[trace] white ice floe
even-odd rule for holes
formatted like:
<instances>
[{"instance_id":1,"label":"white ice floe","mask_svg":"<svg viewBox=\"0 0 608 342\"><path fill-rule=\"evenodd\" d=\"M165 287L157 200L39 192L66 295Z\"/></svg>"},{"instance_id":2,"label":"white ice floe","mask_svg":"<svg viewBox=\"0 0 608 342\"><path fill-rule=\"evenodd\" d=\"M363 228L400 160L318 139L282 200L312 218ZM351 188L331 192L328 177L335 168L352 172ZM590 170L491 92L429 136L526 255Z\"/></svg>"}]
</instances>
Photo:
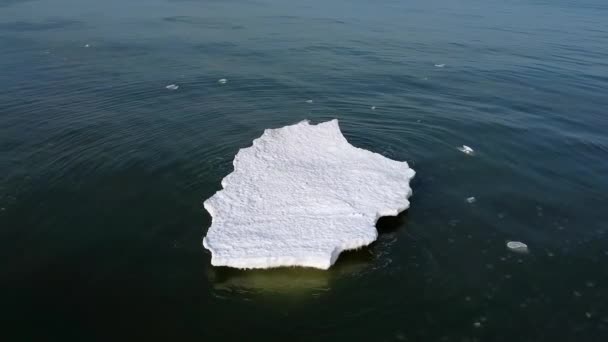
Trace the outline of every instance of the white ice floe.
<instances>
[{"instance_id":1,"label":"white ice floe","mask_svg":"<svg viewBox=\"0 0 608 342\"><path fill-rule=\"evenodd\" d=\"M90 46L90 44L85 44L84 46L85 48L89 48Z\"/></svg>"},{"instance_id":2,"label":"white ice floe","mask_svg":"<svg viewBox=\"0 0 608 342\"><path fill-rule=\"evenodd\" d=\"M371 106L371 110L375 110L376 108L376 106Z\"/></svg>"},{"instance_id":3,"label":"white ice floe","mask_svg":"<svg viewBox=\"0 0 608 342\"><path fill-rule=\"evenodd\" d=\"M446 64L435 64L434 66L438 68L442 68L445 67Z\"/></svg>"},{"instance_id":4,"label":"white ice floe","mask_svg":"<svg viewBox=\"0 0 608 342\"><path fill-rule=\"evenodd\" d=\"M178 85L174 84L169 84L171 85L167 85L166 88L166 89L171 90L176 90L180 87Z\"/></svg>"},{"instance_id":5,"label":"white ice floe","mask_svg":"<svg viewBox=\"0 0 608 342\"><path fill-rule=\"evenodd\" d=\"M309 104L312 104L313 102L313 100L311 99L304 101Z\"/></svg>"},{"instance_id":6,"label":"white ice floe","mask_svg":"<svg viewBox=\"0 0 608 342\"><path fill-rule=\"evenodd\" d=\"M219 78L218 83L222 84L226 84L228 80L224 78L221 79L220 80Z\"/></svg>"},{"instance_id":7,"label":"white ice floe","mask_svg":"<svg viewBox=\"0 0 608 342\"><path fill-rule=\"evenodd\" d=\"M466 200L467 203L471 204L476 202L476 198L474 197L468 197Z\"/></svg>"},{"instance_id":8,"label":"white ice floe","mask_svg":"<svg viewBox=\"0 0 608 342\"><path fill-rule=\"evenodd\" d=\"M458 150L466 154L470 155L474 154L474 150L470 147L466 145L461 146L463 147L458 147Z\"/></svg>"},{"instance_id":9,"label":"white ice floe","mask_svg":"<svg viewBox=\"0 0 608 342\"><path fill-rule=\"evenodd\" d=\"M528 250L528 246L524 243L517 241L510 241L505 245L511 250L517 252L527 252Z\"/></svg>"},{"instance_id":10,"label":"white ice floe","mask_svg":"<svg viewBox=\"0 0 608 342\"><path fill-rule=\"evenodd\" d=\"M222 180L222 189L204 202L204 207L212 217L212 223L203 241L204 247L211 250L211 265L249 269L288 266L300 266L327 269L334 263L342 251L366 246L377 238L376 221L383 216L395 216L409 207L408 199L412 193L409 183L416 173L405 162L395 161L373 152L352 146L341 133L337 119L315 125L306 121L277 129L268 129L248 147L240 150L233 161L234 171Z\"/></svg>"}]
</instances>

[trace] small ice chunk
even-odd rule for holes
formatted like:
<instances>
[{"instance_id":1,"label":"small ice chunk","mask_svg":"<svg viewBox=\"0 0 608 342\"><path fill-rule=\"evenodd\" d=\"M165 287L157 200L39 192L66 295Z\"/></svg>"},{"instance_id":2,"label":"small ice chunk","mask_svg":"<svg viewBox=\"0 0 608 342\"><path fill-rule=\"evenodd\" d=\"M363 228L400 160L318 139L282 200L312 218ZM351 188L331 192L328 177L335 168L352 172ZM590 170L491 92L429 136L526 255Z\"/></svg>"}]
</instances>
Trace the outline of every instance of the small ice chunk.
<instances>
[{"instance_id":1,"label":"small ice chunk","mask_svg":"<svg viewBox=\"0 0 608 342\"><path fill-rule=\"evenodd\" d=\"M481 328L482 325L481 322L477 322L479 321L475 322L474 321L473 326L476 328Z\"/></svg>"},{"instance_id":2,"label":"small ice chunk","mask_svg":"<svg viewBox=\"0 0 608 342\"><path fill-rule=\"evenodd\" d=\"M309 104L312 104L313 102L313 100L311 99L304 101Z\"/></svg>"},{"instance_id":3,"label":"small ice chunk","mask_svg":"<svg viewBox=\"0 0 608 342\"><path fill-rule=\"evenodd\" d=\"M89 48L90 46L90 44L85 44L84 46L85 48Z\"/></svg>"},{"instance_id":4,"label":"small ice chunk","mask_svg":"<svg viewBox=\"0 0 608 342\"><path fill-rule=\"evenodd\" d=\"M470 155L474 154L474 150L470 147L466 145L462 145L462 147L458 147L458 150L468 155Z\"/></svg>"},{"instance_id":5,"label":"small ice chunk","mask_svg":"<svg viewBox=\"0 0 608 342\"><path fill-rule=\"evenodd\" d=\"M447 65L443 63L441 64L435 64L435 67L440 68L442 68L446 66Z\"/></svg>"},{"instance_id":6,"label":"small ice chunk","mask_svg":"<svg viewBox=\"0 0 608 342\"><path fill-rule=\"evenodd\" d=\"M371 110L375 110L376 108L376 106L371 106Z\"/></svg>"},{"instance_id":7,"label":"small ice chunk","mask_svg":"<svg viewBox=\"0 0 608 342\"><path fill-rule=\"evenodd\" d=\"M468 197L466 200L467 203L471 204L476 202L476 198L474 197Z\"/></svg>"},{"instance_id":8,"label":"small ice chunk","mask_svg":"<svg viewBox=\"0 0 608 342\"><path fill-rule=\"evenodd\" d=\"M222 84L226 84L228 80L226 78L222 78L218 80L218 83Z\"/></svg>"},{"instance_id":9,"label":"small ice chunk","mask_svg":"<svg viewBox=\"0 0 608 342\"><path fill-rule=\"evenodd\" d=\"M505 245L511 250L517 252L527 252L528 250L528 246L524 243L517 241L510 241Z\"/></svg>"},{"instance_id":10,"label":"small ice chunk","mask_svg":"<svg viewBox=\"0 0 608 342\"><path fill-rule=\"evenodd\" d=\"M178 85L174 84L169 84L171 85L167 85L166 88L166 89L171 90L176 90L180 87Z\"/></svg>"},{"instance_id":11,"label":"small ice chunk","mask_svg":"<svg viewBox=\"0 0 608 342\"><path fill-rule=\"evenodd\" d=\"M204 247L211 251L211 265L246 269L299 266L327 269L334 263L342 251L360 248L376 240L378 233L375 224L381 216L395 216L409 207L408 199L412 192L409 184L415 173L406 162L391 160L377 153L352 146L341 133L337 119L313 125L306 121L277 129L269 129L249 147L241 149L233 159L234 171L222 180L222 189L204 202L204 207L212 217L212 224L203 240Z\"/></svg>"}]
</instances>

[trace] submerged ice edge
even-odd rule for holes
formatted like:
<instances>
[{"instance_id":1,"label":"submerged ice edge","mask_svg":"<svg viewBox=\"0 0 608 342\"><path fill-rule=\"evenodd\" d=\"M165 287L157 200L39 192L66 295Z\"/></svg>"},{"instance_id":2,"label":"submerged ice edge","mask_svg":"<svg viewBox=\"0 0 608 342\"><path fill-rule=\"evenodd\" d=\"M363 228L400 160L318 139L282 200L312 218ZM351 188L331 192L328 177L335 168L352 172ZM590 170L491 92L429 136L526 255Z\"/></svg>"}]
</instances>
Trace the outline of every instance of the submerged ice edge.
<instances>
[{"instance_id":1,"label":"submerged ice edge","mask_svg":"<svg viewBox=\"0 0 608 342\"><path fill-rule=\"evenodd\" d=\"M367 246L376 240L378 236L378 232L376 228L377 221L382 217L389 216L396 216L410 207L409 199L413 193L409 183L416 173L410 168L407 162L391 160L377 153L354 146L347 141L339 128L337 119L311 126L310 120L304 120L292 125L271 129L266 129L261 136L253 140L252 145L239 149L233 161L234 170L221 180L222 188L204 202L204 207L210 214L212 221L208 231L202 242L203 246L211 252L211 264L215 266L224 266L242 269L270 268L285 267L308 267L326 270L332 266L343 251L358 249ZM258 143L273 133L293 126L304 125L308 127L319 126L323 124L334 124L339 137L350 148L366 153L370 153L391 162L399 163L405 166L405 176L407 180L403 185L408 188L405 197L399 201L401 205L390 206L376 211L373 223L365 227L366 236L357 238L338 244L331 250L316 250L304 255L281 253L274 255L256 255L235 257L218 253L209 237L209 233L214 229L217 212L211 203L213 198L230 188L229 180L238 170L238 160L240 156L255 148ZM365 213L357 213L368 217Z\"/></svg>"}]
</instances>

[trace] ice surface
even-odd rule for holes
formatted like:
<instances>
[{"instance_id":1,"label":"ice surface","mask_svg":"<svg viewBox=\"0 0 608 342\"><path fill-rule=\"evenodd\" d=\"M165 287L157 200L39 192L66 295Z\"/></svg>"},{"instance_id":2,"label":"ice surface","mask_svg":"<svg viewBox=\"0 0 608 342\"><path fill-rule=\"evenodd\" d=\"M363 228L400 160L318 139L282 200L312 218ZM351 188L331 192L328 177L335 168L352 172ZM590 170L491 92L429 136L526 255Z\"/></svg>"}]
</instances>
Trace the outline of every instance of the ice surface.
<instances>
[{"instance_id":1,"label":"ice surface","mask_svg":"<svg viewBox=\"0 0 608 342\"><path fill-rule=\"evenodd\" d=\"M466 154L471 155L474 153L474 150L470 147L466 145L462 145L464 146L458 148L458 150Z\"/></svg>"},{"instance_id":2,"label":"ice surface","mask_svg":"<svg viewBox=\"0 0 608 342\"><path fill-rule=\"evenodd\" d=\"M311 99L304 101L309 104L312 104L313 102L313 100Z\"/></svg>"},{"instance_id":3,"label":"ice surface","mask_svg":"<svg viewBox=\"0 0 608 342\"><path fill-rule=\"evenodd\" d=\"M174 84L169 84L171 85L167 85L166 88L166 89L171 90L176 90L180 87L179 86Z\"/></svg>"},{"instance_id":4,"label":"ice surface","mask_svg":"<svg viewBox=\"0 0 608 342\"><path fill-rule=\"evenodd\" d=\"M394 216L408 208L411 191L409 183L416 173L405 162L395 161L378 154L350 145L341 133L337 119L315 125L305 121L278 129L267 129L260 138L254 140L251 147L240 149L233 162L234 171L222 180L223 189L204 202L204 207L212 215L212 223L202 244L212 252L212 265L240 268L268 268L284 266L299 266L329 269L342 251L366 246L377 238L376 221L382 216Z\"/></svg>"},{"instance_id":5,"label":"ice surface","mask_svg":"<svg viewBox=\"0 0 608 342\"><path fill-rule=\"evenodd\" d=\"M444 63L440 64L435 64L435 67L441 68L445 67L446 64L442 64Z\"/></svg>"},{"instance_id":6,"label":"ice surface","mask_svg":"<svg viewBox=\"0 0 608 342\"><path fill-rule=\"evenodd\" d=\"M218 83L222 84L226 84L227 83L227 79L223 78L221 79L220 80L219 78Z\"/></svg>"},{"instance_id":7,"label":"ice surface","mask_svg":"<svg viewBox=\"0 0 608 342\"><path fill-rule=\"evenodd\" d=\"M524 243L517 241L510 241L508 242L507 243L507 247L511 250L517 252L524 252L524 253L528 251L528 246Z\"/></svg>"},{"instance_id":8,"label":"ice surface","mask_svg":"<svg viewBox=\"0 0 608 342\"><path fill-rule=\"evenodd\" d=\"M472 204L476 202L476 198L474 197L469 197L466 199L467 203Z\"/></svg>"}]
</instances>

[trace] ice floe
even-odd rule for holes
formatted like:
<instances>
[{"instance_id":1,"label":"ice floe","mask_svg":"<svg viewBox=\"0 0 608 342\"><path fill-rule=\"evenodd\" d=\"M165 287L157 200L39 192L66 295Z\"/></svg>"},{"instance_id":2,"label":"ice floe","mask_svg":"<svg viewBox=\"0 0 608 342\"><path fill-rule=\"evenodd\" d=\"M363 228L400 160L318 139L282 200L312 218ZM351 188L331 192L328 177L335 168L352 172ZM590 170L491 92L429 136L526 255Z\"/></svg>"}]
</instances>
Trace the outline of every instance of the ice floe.
<instances>
[{"instance_id":1,"label":"ice floe","mask_svg":"<svg viewBox=\"0 0 608 342\"><path fill-rule=\"evenodd\" d=\"M472 204L476 202L476 198L474 197L468 197L466 200L467 203Z\"/></svg>"},{"instance_id":2,"label":"ice floe","mask_svg":"<svg viewBox=\"0 0 608 342\"><path fill-rule=\"evenodd\" d=\"M528 246L524 243L517 241L508 241L506 245L510 250L517 252L524 252L524 253L528 251Z\"/></svg>"},{"instance_id":3,"label":"ice floe","mask_svg":"<svg viewBox=\"0 0 608 342\"><path fill-rule=\"evenodd\" d=\"M327 269L334 263L342 251L363 247L376 240L378 233L375 227L376 221L383 216L395 216L409 207L408 199L412 193L409 183L416 173L404 162L391 160L377 153L352 146L341 133L337 119L313 125L306 121L276 129L267 129L251 146L240 150L233 161L234 171L222 180L222 189L204 202L204 207L212 217L212 224L203 240L204 247L211 250L211 265L248 269L288 266L299 266Z\"/></svg>"},{"instance_id":4,"label":"ice floe","mask_svg":"<svg viewBox=\"0 0 608 342\"><path fill-rule=\"evenodd\" d=\"M218 83L222 84L226 84L228 81L227 79L223 78L221 79L220 80L219 78Z\"/></svg>"},{"instance_id":5,"label":"ice floe","mask_svg":"<svg viewBox=\"0 0 608 342\"><path fill-rule=\"evenodd\" d=\"M167 85L166 88L166 89L171 90L175 90L179 89L179 86L175 84L169 84L171 85Z\"/></svg>"},{"instance_id":6,"label":"ice floe","mask_svg":"<svg viewBox=\"0 0 608 342\"><path fill-rule=\"evenodd\" d=\"M304 101L309 104L312 104L313 102L313 100L311 99Z\"/></svg>"},{"instance_id":7,"label":"ice floe","mask_svg":"<svg viewBox=\"0 0 608 342\"><path fill-rule=\"evenodd\" d=\"M442 68L446 66L446 64L442 64L444 63L440 64L435 64L434 66L438 68Z\"/></svg>"},{"instance_id":8,"label":"ice floe","mask_svg":"<svg viewBox=\"0 0 608 342\"><path fill-rule=\"evenodd\" d=\"M458 147L458 150L466 154L470 155L474 154L474 150L470 147L466 145L462 145L462 147Z\"/></svg>"}]
</instances>

